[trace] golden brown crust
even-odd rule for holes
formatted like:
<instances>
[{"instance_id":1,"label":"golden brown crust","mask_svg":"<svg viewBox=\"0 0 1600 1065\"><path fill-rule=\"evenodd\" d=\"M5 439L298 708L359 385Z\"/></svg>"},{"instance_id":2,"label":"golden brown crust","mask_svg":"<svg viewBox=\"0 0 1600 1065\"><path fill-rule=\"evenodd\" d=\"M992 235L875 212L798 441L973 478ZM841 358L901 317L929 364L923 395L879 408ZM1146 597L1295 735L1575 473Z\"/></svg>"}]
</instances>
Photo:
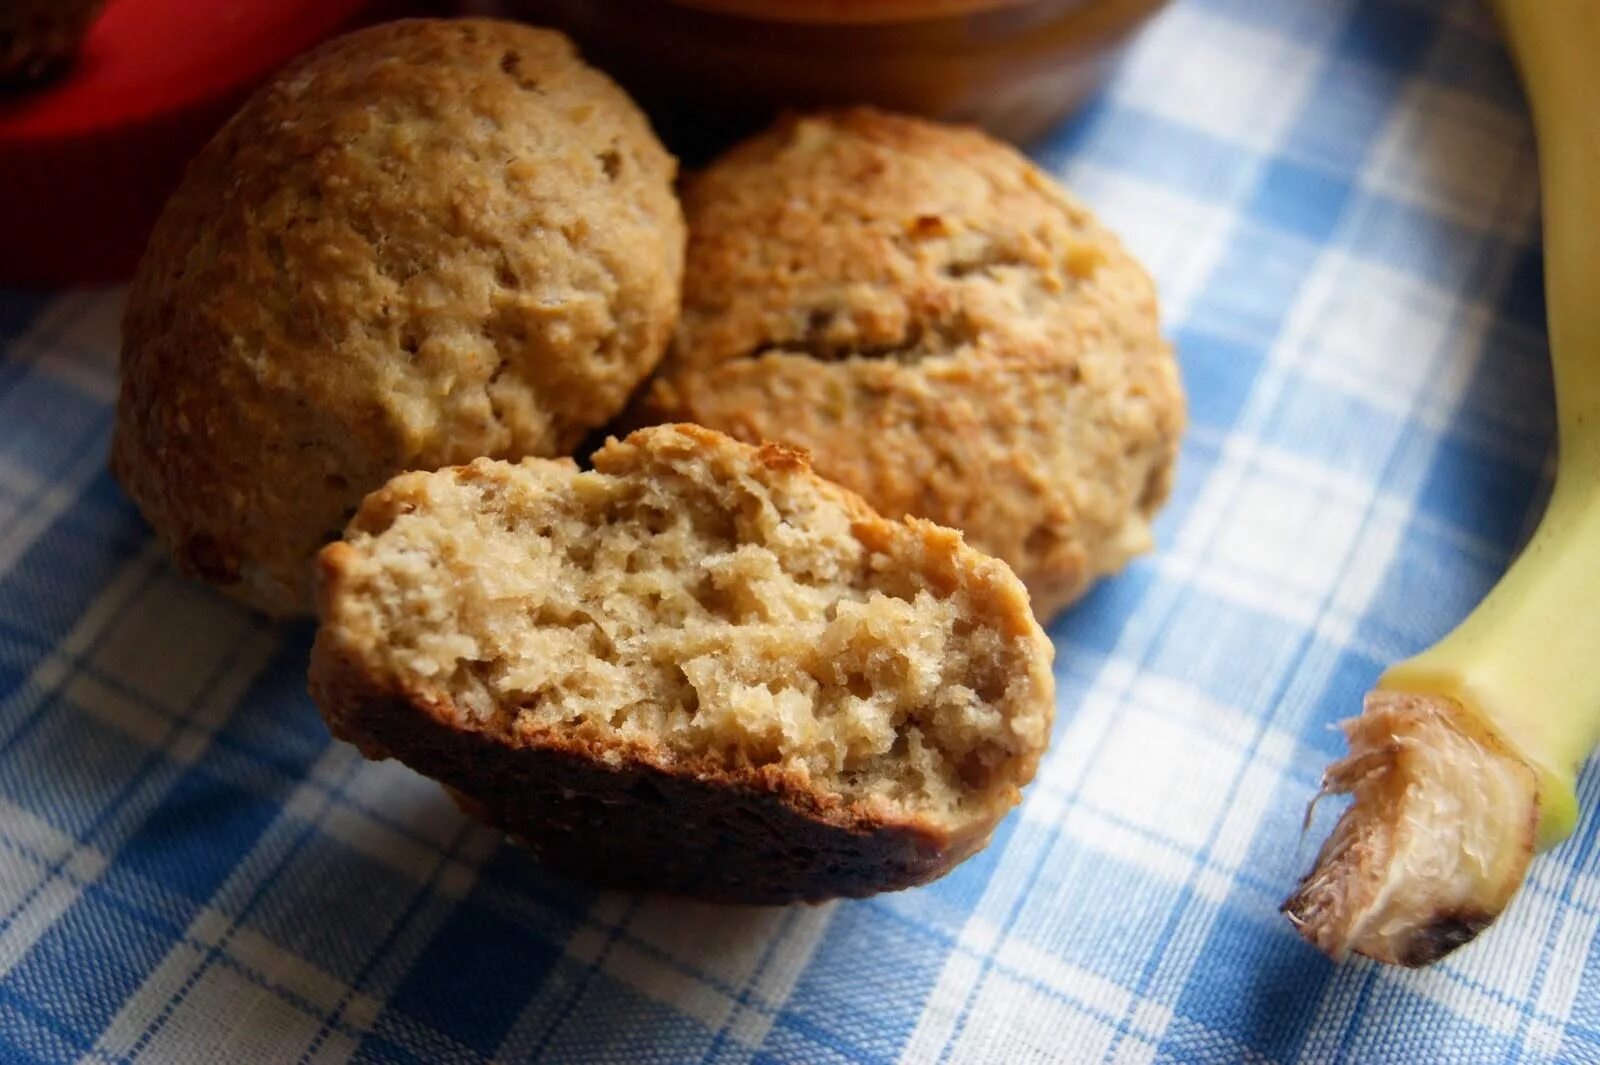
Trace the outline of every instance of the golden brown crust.
<instances>
[{"instance_id":1,"label":"golden brown crust","mask_svg":"<svg viewBox=\"0 0 1600 1065\"><path fill-rule=\"evenodd\" d=\"M1047 618L1149 544L1148 521L1168 494L1184 412L1175 363L1159 333L1154 289L1142 269L1081 205L1013 150L977 132L861 109L793 117L736 148L686 185L685 206L690 225L683 312L672 349L633 415L636 420L693 420L749 441L782 440L808 448L818 471L854 489L887 516L914 514L964 530L973 545L1009 562L1030 589L1038 616Z\"/></svg>"},{"instance_id":2,"label":"golden brown crust","mask_svg":"<svg viewBox=\"0 0 1600 1065\"><path fill-rule=\"evenodd\" d=\"M399 478L367 499L347 538L319 554L321 627L312 656L311 691L331 729L372 757L394 757L449 786L465 808L527 843L552 865L591 882L751 903L780 903L895 890L934 879L983 846L1034 771L1048 736L1054 698L1048 664L1053 651L1032 616L1024 590L1005 566L966 547L957 533L920 520L886 521L852 493L812 474L802 452L774 444L755 449L698 426L680 425L648 429L609 444L594 457L597 474L666 481L692 467L714 480L754 479L802 501L794 513L840 512L858 556L846 565L877 589L908 597L916 587L970 604L959 628L995 633L997 676L965 681L979 689L1001 684L990 705L1006 714L1004 761L988 765L970 800L953 811L831 790L824 776L793 761L754 762L719 750L691 751L669 736L631 736L559 710L559 727L513 712L486 714L453 698L443 670L420 671L387 651L388 634L369 623L372 564L396 518L437 507L440 477L482 483L500 500L516 493L517 481L535 477L541 485L590 476L529 460L521 468L492 463ZM447 562L422 563L411 548L402 563L426 573ZM815 668L796 658L778 673ZM525 611L544 610L530 598Z\"/></svg>"},{"instance_id":3,"label":"golden brown crust","mask_svg":"<svg viewBox=\"0 0 1600 1065\"><path fill-rule=\"evenodd\" d=\"M806 781L771 766L730 770L714 764L672 761L660 749L615 747L550 731L506 738L462 728L460 711L432 693L400 693L374 684L361 663L342 655L320 654L313 659L312 690L335 737L357 744L368 758L394 757L445 785L465 812L506 832L556 870L596 886L665 892L716 901L769 904L868 896L935 880L987 843L988 833L957 839L935 824L916 818L891 819L820 796Z\"/></svg>"},{"instance_id":4,"label":"golden brown crust","mask_svg":"<svg viewBox=\"0 0 1600 1065\"><path fill-rule=\"evenodd\" d=\"M267 610L284 614L309 609L310 556L340 528L361 497L401 469L434 467L482 456L560 455L615 413L662 353L676 316L684 231L672 184L675 166L631 101L555 33L495 21L417 21L385 24L332 41L293 64L253 98L198 157L158 224L134 284L126 319L114 468L184 568Z\"/></svg>"}]
</instances>

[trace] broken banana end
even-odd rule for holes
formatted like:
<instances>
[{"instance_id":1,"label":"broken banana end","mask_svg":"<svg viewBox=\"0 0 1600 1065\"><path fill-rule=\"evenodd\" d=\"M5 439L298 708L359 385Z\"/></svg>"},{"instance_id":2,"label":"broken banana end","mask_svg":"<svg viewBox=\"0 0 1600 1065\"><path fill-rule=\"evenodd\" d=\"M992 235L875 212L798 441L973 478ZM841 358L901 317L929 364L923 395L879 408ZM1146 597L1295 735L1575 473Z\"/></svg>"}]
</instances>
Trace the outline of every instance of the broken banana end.
<instances>
[{"instance_id":1,"label":"broken banana end","mask_svg":"<svg viewBox=\"0 0 1600 1065\"><path fill-rule=\"evenodd\" d=\"M1378 690L1368 694L1361 716L1344 723L1351 753L1325 771L1322 794L1349 794L1353 801L1322 848L1314 866L1282 908L1303 937L1338 961L1355 952L1386 963L1412 967L1428 965L1468 942L1499 915L1522 882L1535 848L1539 821L1538 776L1531 767L1452 698Z\"/></svg>"}]
</instances>

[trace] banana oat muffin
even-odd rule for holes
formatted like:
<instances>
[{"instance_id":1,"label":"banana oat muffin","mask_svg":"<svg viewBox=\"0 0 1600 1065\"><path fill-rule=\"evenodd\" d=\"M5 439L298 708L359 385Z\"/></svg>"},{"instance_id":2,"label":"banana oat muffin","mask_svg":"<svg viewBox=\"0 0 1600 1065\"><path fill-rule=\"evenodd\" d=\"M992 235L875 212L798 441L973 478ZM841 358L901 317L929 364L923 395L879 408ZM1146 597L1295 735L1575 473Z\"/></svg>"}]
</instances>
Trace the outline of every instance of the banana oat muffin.
<instances>
[{"instance_id":1,"label":"banana oat muffin","mask_svg":"<svg viewBox=\"0 0 1600 1065\"><path fill-rule=\"evenodd\" d=\"M683 310L673 347L632 419L695 421L749 441L776 440L808 448L817 471L857 491L886 516L913 514L964 530L971 544L1010 563L1029 588L1038 617L1046 619L1150 544L1149 520L1168 494L1184 412L1175 362L1159 331L1155 291L1146 273L1085 208L1015 151L978 132L862 109L792 117L733 150L686 185L685 208L690 230Z\"/></svg>"},{"instance_id":2,"label":"banana oat muffin","mask_svg":"<svg viewBox=\"0 0 1600 1065\"><path fill-rule=\"evenodd\" d=\"M1005 565L966 546L958 533L918 519L885 520L852 494L811 473L802 454L778 445L749 446L698 426L647 428L599 450L589 473L564 460L478 461L467 466L398 476L366 499L343 539L320 553L320 628L312 656L311 689L332 730L373 757L392 756L448 785L467 808L524 840L553 866L597 883L756 903L864 895L932 880L981 847L1033 774L1048 738L1054 703L1050 646L1030 613L1025 590Z\"/></svg>"},{"instance_id":3,"label":"banana oat muffin","mask_svg":"<svg viewBox=\"0 0 1600 1065\"><path fill-rule=\"evenodd\" d=\"M157 226L133 287L125 321L114 469L182 567L275 614L310 610L310 558L340 529L363 496L401 470L431 468L484 456L559 455L615 414L662 354L676 317L685 229L672 188L675 165L632 102L557 34L507 23L466 20L392 22L332 41L293 64L249 101L197 158Z\"/></svg>"},{"instance_id":4,"label":"banana oat muffin","mask_svg":"<svg viewBox=\"0 0 1600 1065\"><path fill-rule=\"evenodd\" d=\"M0 0L0 84L34 81L50 74L73 57L104 5L105 0Z\"/></svg>"}]
</instances>

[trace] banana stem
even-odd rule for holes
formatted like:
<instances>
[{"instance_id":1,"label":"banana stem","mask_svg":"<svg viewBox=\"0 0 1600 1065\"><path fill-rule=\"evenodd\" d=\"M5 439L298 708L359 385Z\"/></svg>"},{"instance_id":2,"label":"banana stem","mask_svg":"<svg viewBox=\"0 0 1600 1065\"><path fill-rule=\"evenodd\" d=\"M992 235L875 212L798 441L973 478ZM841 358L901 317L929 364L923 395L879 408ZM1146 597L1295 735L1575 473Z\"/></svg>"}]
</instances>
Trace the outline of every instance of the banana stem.
<instances>
[{"instance_id":1,"label":"banana stem","mask_svg":"<svg viewBox=\"0 0 1600 1065\"><path fill-rule=\"evenodd\" d=\"M1538 772L1540 801L1539 845L1549 846L1568 836L1576 825L1575 775L1579 764L1600 740L1600 673L1592 658L1600 642L1600 480L1588 477L1586 485L1573 471L1564 472L1535 536L1493 590L1460 626L1431 648L1389 669L1379 681L1380 690L1445 695L1481 721Z\"/></svg>"},{"instance_id":2,"label":"banana stem","mask_svg":"<svg viewBox=\"0 0 1600 1065\"><path fill-rule=\"evenodd\" d=\"M1550 504L1530 544L1472 614L1435 646L1385 672L1359 719L1346 724L1351 754L1327 770L1323 791L1352 794L1352 802L1284 910L1306 938L1336 958L1353 951L1402 966L1428 964L1471 939L1500 913L1523 880L1535 846L1548 846L1570 835L1578 819L1574 784L1577 766L1600 741L1600 671L1591 658L1600 637L1600 231L1600 0L1499 0L1497 5L1532 107L1541 160L1547 308L1559 427L1560 471Z\"/></svg>"},{"instance_id":3,"label":"banana stem","mask_svg":"<svg viewBox=\"0 0 1600 1065\"><path fill-rule=\"evenodd\" d=\"M1550 505L1531 542L1495 589L1461 625L1436 646L1385 673L1380 688L1441 693L1455 699L1486 722L1539 771L1542 813L1540 843L1547 846L1568 836L1577 822L1573 784L1577 766L1600 741L1600 671L1590 664L1594 648L1600 645L1600 298L1600 65L1600 4L1594 0L1499 0L1497 7L1530 102L1540 151L1547 307L1559 430L1559 475Z\"/></svg>"},{"instance_id":4,"label":"banana stem","mask_svg":"<svg viewBox=\"0 0 1600 1065\"><path fill-rule=\"evenodd\" d=\"M1536 774L1492 733L1448 698L1374 691L1367 698L1362 716L1345 724L1351 754L1329 767L1324 780L1324 793L1349 793L1354 800L1319 853L1315 866L1282 908L1306 938L1338 960L1353 951L1385 962L1409 966L1427 965L1468 941L1492 921L1520 885L1532 854L1538 813Z\"/></svg>"},{"instance_id":5,"label":"banana stem","mask_svg":"<svg viewBox=\"0 0 1600 1065\"><path fill-rule=\"evenodd\" d=\"M1600 81L1600 4L1593 0L1498 0L1496 7L1521 75L1533 117L1539 152L1544 214L1543 236L1547 308L1564 474L1582 472L1583 483L1595 488L1600 467L1600 300L1595 299L1600 280Z\"/></svg>"}]
</instances>

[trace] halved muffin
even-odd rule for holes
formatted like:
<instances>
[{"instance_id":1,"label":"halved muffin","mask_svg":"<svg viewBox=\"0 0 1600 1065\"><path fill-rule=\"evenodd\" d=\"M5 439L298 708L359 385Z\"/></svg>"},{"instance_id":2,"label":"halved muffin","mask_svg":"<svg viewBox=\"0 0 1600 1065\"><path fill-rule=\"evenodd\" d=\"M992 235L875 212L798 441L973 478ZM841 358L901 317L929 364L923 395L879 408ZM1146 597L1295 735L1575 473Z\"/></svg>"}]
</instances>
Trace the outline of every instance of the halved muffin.
<instances>
[{"instance_id":1,"label":"halved muffin","mask_svg":"<svg viewBox=\"0 0 1600 1065\"><path fill-rule=\"evenodd\" d=\"M565 460L490 461L397 477L367 499L342 540L320 553L320 630L312 657L312 691L333 731L373 757L393 756L452 788L472 810L526 842L553 866L594 882L762 904L868 894L930 881L982 847L1032 776L1048 739L1054 704L1050 646L1033 618L1024 588L1006 565L966 546L959 533L919 519L885 520L853 494L812 474L802 453L774 445L753 447L701 427L669 424L606 444L588 472Z\"/></svg>"}]
</instances>

